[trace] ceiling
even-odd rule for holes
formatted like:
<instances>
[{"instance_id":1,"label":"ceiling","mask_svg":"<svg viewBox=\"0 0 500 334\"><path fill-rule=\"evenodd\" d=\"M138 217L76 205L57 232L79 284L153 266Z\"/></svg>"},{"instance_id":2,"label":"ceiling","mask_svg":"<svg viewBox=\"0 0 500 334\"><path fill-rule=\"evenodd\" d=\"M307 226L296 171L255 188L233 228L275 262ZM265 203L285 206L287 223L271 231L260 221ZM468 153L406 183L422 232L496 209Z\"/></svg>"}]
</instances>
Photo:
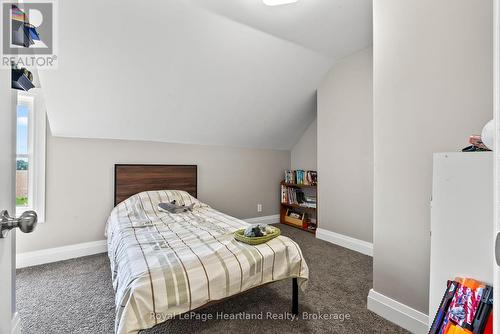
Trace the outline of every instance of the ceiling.
<instances>
[{"instance_id":1,"label":"ceiling","mask_svg":"<svg viewBox=\"0 0 500 334\"><path fill-rule=\"evenodd\" d=\"M260 0L187 0L192 3L229 18L268 33L329 56L335 59L339 59L367 47L372 44L372 0L298 0L298 2L286 5L270 7L266 5Z\"/></svg>"},{"instance_id":2,"label":"ceiling","mask_svg":"<svg viewBox=\"0 0 500 334\"><path fill-rule=\"evenodd\" d=\"M40 70L40 78L46 102L52 135L68 137L127 139L273 149L291 149L315 116L316 105L315 90L334 62L334 57L368 46L372 41L357 42L337 41L321 50L318 35L306 49L307 35L311 36L333 17L320 15L322 23L306 29L284 29L298 13L277 16L284 23L270 25L271 13L262 19L262 26L242 24L243 19L219 15L222 2L234 12L245 11L243 4L251 0L205 1L204 8L198 6L203 1L153 0L142 6L135 0L68 0L58 2L59 34L58 70ZM357 8L368 1L300 0L306 3L333 2L342 7L351 2L355 3L347 13L358 12ZM253 21L260 11L280 7L260 7L247 15ZM306 11L300 25L311 21L311 8L305 7ZM322 5L323 9L331 9L330 5ZM335 51L334 43L342 46Z\"/></svg>"}]
</instances>

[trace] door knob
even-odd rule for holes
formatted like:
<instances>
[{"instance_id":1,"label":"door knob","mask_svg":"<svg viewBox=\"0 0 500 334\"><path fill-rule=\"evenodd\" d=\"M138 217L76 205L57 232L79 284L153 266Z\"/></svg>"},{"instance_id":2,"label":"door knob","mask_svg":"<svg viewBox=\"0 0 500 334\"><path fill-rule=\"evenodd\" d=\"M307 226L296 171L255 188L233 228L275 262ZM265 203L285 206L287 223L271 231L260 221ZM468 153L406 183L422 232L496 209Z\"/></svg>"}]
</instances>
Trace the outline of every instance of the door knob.
<instances>
[{"instance_id":1,"label":"door knob","mask_svg":"<svg viewBox=\"0 0 500 334\"><path fill-rule=\"evenodd\" d=\"M32 211L26 211L18 218L11 217L8 212L5 210L0 212L0 238L6 237L8 231L12 229L17 227L24 233L28 233L32 232L35 228L37 223L37 216L36 212Z\"/></svg>"}]
</instances>

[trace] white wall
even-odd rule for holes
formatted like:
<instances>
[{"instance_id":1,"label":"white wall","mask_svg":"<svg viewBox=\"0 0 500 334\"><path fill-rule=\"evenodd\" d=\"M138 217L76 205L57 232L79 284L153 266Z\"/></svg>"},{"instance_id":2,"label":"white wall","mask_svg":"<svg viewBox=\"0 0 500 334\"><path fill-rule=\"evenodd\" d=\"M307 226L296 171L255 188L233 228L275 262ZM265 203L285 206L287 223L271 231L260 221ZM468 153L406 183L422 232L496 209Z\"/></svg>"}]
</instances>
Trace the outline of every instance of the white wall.
<instances>
[{"instance_id":1,"label":"white wall","mask_svg":"<svg viewBox=\"0 0 500 334\"><path fill-rule=\"evenodd\" d=\"M359 52L344 59L335 64L318 89L318 172L319 182L318 189L319 227L337 233L368 242L372 242L372 184L373 180L372 91L372 48Z\"/></svg>"},{"instance_id":2,"label":"white wall","mask_svg":"<svg viewBox=\"0 0 500 334\"><path fill-rule=\"evenodd\" d=\"M374 233L374 290L424 313L428 311L430 221L430 200L432 181L432 153L444 151L456 151L466 146L468 135L480 133L482 127L492 116L492 1L448 0L441 1L427 0L380 0L374 2Z\"/></svg>"},{"instance_id":3,"label":"white wall","mask_svg":"<svg viewBox=\"0 0 500 334\"><path fill-rule=\"evenodd\" d=\"M34 233L25 235L18 234L18 253L100 240L104 240L104 228L106 220L113 206L113 172L115 163L198 164L198 198L221 211L239 218L248 218L279 214L279 184L283 176L283 171L290 166L290 151L246 149L133 141L61 138L49 136L47 150L46 223L39 225ZM257 213L257 207L259 203L263 204L263 213Z\"/></svg>"},{"instance_id":4,"label":"white wall","mask_svg":"<svg viewBox=\"0 0 500 334\"><path fill-rule=\"evenodd\" d=\"M291 151L291 169L316 170L317 168L317 119L315 119L309 126L304 133L300 139L294 146Z\"/></svg>"}]
</instances>

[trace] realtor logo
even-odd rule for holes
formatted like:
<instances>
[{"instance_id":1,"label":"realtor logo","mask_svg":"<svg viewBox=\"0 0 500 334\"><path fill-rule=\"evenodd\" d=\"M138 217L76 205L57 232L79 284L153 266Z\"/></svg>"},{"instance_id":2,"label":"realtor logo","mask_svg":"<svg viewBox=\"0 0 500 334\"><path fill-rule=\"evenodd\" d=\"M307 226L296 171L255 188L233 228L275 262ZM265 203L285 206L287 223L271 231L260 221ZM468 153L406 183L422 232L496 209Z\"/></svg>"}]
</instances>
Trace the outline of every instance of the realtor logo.
<instances>
[{"instance_id":1,"label":"realtor logo","mask_svg":"<svg viewBox=\"0 0 500 334\"><path fill-rule=\"evenodd\" d=\"M56 47L56 8L55 3L51 0L45 0L41 1L33 0L32 1L20 3L12 1L3 1L1 9L2 27L2 57L1 66L4 67L14 65L21 67L32 66L50 68L54 68L57 62Z\"/></svg>"}]
</instances>

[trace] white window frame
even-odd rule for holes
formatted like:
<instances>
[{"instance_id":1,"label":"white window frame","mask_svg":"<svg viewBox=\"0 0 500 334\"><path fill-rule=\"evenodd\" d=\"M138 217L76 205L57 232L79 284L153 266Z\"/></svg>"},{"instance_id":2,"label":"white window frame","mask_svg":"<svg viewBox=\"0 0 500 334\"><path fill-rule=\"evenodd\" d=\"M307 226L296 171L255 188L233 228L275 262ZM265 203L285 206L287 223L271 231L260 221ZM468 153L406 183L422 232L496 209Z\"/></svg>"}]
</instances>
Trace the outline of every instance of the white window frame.
<instances>
[{"instance_id":1,"label":"white window frame","mask_svg":"<svg viewBox=\"0 0 500 334\"><path fill-rule=\"evenodd\" d=\"M45 107L41 95L36 93L22 92L18 92L18 105L25 105L29 108L28 121L28 159L29 163L28 168L28 207L16 207L16 214L18 216L27 210L33 210L37 212L38 216L38 221L41 223L45 221L45 180L46 158L46 126L47 120Z\"/></svg>"}]
</instances>

